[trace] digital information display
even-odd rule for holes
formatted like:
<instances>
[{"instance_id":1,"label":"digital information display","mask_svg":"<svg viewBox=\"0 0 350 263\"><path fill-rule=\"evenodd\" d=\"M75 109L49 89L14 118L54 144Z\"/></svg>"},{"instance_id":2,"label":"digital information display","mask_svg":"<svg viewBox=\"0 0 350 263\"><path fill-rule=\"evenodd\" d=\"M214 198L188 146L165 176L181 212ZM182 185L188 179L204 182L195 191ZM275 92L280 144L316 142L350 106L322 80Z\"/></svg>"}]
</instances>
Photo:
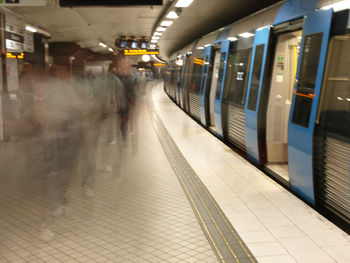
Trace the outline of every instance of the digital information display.
<instances>
[{"instance_id":1,"label":"digital information display","mask_svg":"<svg viewBox=\"0 0 350 263\"><path fill-rule=\"evenodd\" d=\"M151 6L156 5L162 5L162 0L60 0L60 6L63 7L85 6L136 6L134 5L142 6L147 5Z\"/></svg>"},{"instance_id":2,"label":"digital information display","mask_svg":"<svg viewBox=\"0 0 350 263\"><path fill-rule=\"evenodd\" d=\"M157 55L159 54L159 50L153 49L125 49L124 51L124 55Z\"/></svg>"}]
</instances>

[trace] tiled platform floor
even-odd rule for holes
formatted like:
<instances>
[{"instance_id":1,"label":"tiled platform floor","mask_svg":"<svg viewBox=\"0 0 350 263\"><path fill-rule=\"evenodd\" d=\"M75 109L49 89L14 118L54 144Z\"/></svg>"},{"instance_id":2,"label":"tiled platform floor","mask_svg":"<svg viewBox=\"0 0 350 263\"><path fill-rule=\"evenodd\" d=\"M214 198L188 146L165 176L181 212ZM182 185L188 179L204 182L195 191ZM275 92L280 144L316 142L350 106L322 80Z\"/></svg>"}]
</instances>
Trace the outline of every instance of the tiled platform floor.
<instances>
[{"instance_id":1,"label":"tiled platform floor","mask_svg":"<svg viewBox=\"0 0 350 263\"><path fill-rule=\"evenodd\" d=\"M56 234L51 241L45 242L39 239L39 227L45 214L53 212L45 206L48 190L43 178L51 172L45 165L45 161L39 158L40 150L38 143L31 147L25 147L27 142L22 142L1 144L0 173L0 263L15 263L28 262L32 263L111 262L115 263L174 262L207 262L213 263L218 261L201 229L177 178L164 154L152 125L146 105L141 102L137 129L132 135L134 139L138 136L138 151L134 152L129 144L123 154L125 158L121 161L119 154L120 144L105 146L102 139L99 144L97 161L99 170L96 179L95 197L85 196L81 184L85 164L79 159L76 164L77 175L71 179L70 204L71 211L59 217L52 217L48 227ZM110 154L109 165L114 160L114 170L110 173L103 171L102 156L108 156L107 150ZM25 169L24 162L30 157L33 161L30 171Z\"/></svg>"},{"instance_id":2,"label":"tiled platform floor","mask_svg":"<svg viewBox=\"0 0 350 263\"><path fill-rule=\"evenodd\" d=\"M189 117L171 101L160 86L153 94L153 100L163 122L188 162L212 194L243 240L259 262L266 263L276 262L281 263L328 263L333 262L350 263L350 236L337 227L271 179L229 148Z\"/></svg>"}]
</instances>

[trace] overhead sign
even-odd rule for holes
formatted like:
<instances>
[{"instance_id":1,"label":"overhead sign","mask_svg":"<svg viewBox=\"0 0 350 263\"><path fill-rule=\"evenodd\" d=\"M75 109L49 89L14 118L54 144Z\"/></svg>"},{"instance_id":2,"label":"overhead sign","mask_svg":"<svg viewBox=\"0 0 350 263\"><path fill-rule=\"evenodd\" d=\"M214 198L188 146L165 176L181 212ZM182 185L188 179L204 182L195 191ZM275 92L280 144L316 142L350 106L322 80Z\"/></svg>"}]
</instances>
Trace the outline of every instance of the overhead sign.
<instances>
[{"instance_id":1,"label":"overhead sign","mask_svg":"<svg viewBox=\"0 0 350 263\"><path fill-rule=\"evenodd\" d=\"M6 48L11 52L23 52L24 44L24 30L23 28L19 26L6 23Z\"/></svg>"},{"instance_id":2,"label":"overhead sign","mask_svg":"<svg viewBox=\"0 0 350 263\"><path fill-rule=\"evenodd\" d=\"M157 55L159 54L159 50L153 49L125 49L124 51L124 55Z\"/></svg>"},{"instance_id":3,"label":"overhead sign","mask_svg":"<svg viewBox=\"0 0 350 263\"><path fill-rule=\"evenodd\" d=\"M47 2L46 0L0 0L0 6L10 6L14 7L19 6L46 6Z\"/></svg>"},{"instance_id":4,"label":"overhead sign","mask_svg":"<svg viewBox=\"0 0 350 263\"><path fill-rule=\"evenodd\" d=\"M24 51L27 52L34 53L34 37L32 32L25 30L24 35Z\"/></svg>"},{"instance_id":5,"label":"overhead sign","mask_svg":"<svg viewBox=\"0 0 350 263\"><path fill-rule=\"evenodd\" d=\"M63 7L84 6L128 6L147 5L151 6L156 5L162 5L162 0L60 0L60 6Z\"/></svg>"}]
</instances>

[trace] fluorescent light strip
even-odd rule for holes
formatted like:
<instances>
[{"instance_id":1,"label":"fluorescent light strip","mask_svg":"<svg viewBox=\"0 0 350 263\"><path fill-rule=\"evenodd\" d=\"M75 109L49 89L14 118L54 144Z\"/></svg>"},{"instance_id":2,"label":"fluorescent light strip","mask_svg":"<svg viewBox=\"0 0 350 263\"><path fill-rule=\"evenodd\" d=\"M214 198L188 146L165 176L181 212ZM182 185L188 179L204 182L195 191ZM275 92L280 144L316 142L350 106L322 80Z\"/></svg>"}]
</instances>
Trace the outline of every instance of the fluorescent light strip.
<instances>
[{"instance_id":1,"label":"fluorescent light strip","mask_svg":"<svg viewBox=\"0 0 350 263\"><path fill-rule=\"evenodd\" d=\"M26 26L25 28L26 30L34 33L38 31L38 30L30 26Z\"/></svg>"},{"instance_id":2,"label":"fluorescent light strip","mask_svg":"<svg viewBox=\"0 0 350 263\"><path fill-rule=\"evenodd\" d=\"M236 41L239 40L235 37L228 37L227 40L232 41Z\"/></svg>"},{"instance_id":3,"label":"fluorescent light strip","mask_svg":"<svg viewBox=\"0 0 350 263\"><path fill-rule=\"evenodd\" d=\"M177 19L179 17L176 13L175 11L170 11L166 17L166 18L173 19Z\"/></svg>"},{"instance_id":4,"label":"fluorescent light strip","mask_svg":"<svg viewBox=\"0 0 350 263\"><path fill-rule=\"evenodd\" d=\"M166 21L168 20L161 22L161 24L159 25L166 27L168 27L172 25L173 23L173 21Z\"/></svg>"},{"instance_id":5,"label":"fluorescent light strip","mask_svg":"<svg viewBox=\"0 0 350 263\"><path fill-rule=\"evenodd\" d=\"M350 8L350 2L349 0L346 0L342 1L328 5L325 6L320 9L325 10L332 8L335 12Z\"/></svg>"},{"instance_id":6,"label":"fluorescent light strip","mask_svg":"<svg viewBox=\"0 0 350 263\"><path fill-rule=\"evenodd\" d=\"M153 39L152 38L151 43L158 43L158 40Z\"/></svg>"},{"instance_id":7,"label":"fluorescent light strip","mask_svg":"<svg viewBox=\"0 0 350 263\"><path fill-rule=\"evenodd\" d=\"M190 6L193 1L194 0L178 0L175 6L176 7L186 7Z\"/></svg>"},{"instance_id":8,"label":"fluorescent light strip","mask_svg":"<svg viewBox=\"0 0 350 263\"><path fill-rule=\"evenodd\" d=\"M155 40L159 40L161 38L157 36L152 36L152 40L155 39Z\"/></svg>"},{"instance_id":9,"label":"fluorescent light strip","mask_svg":"<svg viewBox=\"0 0 350 263\"><path fill-rule=\"evenodd\" d=\"M154 34L152 35L157 36L161 36L163 34L160 32L154 32Z\"/></svg>"},{"instance_id":10,"label":"fluorescent light strip","mask_svg":"<svg viewBox=\"0 0 350 263\"><path fill-rule=\"evenodd\" d=\"M238 35L241 37L246 38L248 38L253 36L255 35L249 32L245 32Z\"/></svg>"},{"instance_id":11,"label":"fluorescent light strip","mask_svg":"<svg viewBox=\"0 0 350 263\"><path fill-rule=\"evenodd\" d=\"M107 49L111 52L113 52L115 51L111 48L109 48Z\"/></svg>"},{"instance_id":12,"label":"fluorescent light strip","mask_svg":"<svg viewBox=\"0 0 350 263\"><path fill-rule=\"evenodd\" d=\"M107 45L101 42L98 44L102 47L107 48Z\"/></svg>"},{"instance_id":13,"label":"fluorescent light strip","mask_svg":"<svg viewBox=\"0 0 350 263\"><path fill-rule=\"evenodd\" d=\"M162 32L166 31L166 28L164 27L159 27L155 30L158 31L162 31Z\"/></svg>"}]
</instances>

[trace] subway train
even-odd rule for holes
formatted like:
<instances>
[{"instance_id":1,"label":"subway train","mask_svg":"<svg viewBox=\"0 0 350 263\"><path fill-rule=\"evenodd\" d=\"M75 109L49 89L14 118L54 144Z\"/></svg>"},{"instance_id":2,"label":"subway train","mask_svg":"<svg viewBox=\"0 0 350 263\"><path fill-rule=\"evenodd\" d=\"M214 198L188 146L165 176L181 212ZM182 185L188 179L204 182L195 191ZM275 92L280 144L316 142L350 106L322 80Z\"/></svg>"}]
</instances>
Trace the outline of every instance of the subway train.
<instances>
[{"instance_id":1,"label":"subway train","mask_svg":"<svg viewBox=\"0 0 350 263\"><path fill-rule=\"evenodd\" d=\"M350 9L321 8L331 1L315 1L283 1L200 38L172 54L165 72L164 88L169 97L189 115L204 127L233 148L237 150L253 163L306 202L348 231L350 227Z\"/></svg>"}]
</instances>

